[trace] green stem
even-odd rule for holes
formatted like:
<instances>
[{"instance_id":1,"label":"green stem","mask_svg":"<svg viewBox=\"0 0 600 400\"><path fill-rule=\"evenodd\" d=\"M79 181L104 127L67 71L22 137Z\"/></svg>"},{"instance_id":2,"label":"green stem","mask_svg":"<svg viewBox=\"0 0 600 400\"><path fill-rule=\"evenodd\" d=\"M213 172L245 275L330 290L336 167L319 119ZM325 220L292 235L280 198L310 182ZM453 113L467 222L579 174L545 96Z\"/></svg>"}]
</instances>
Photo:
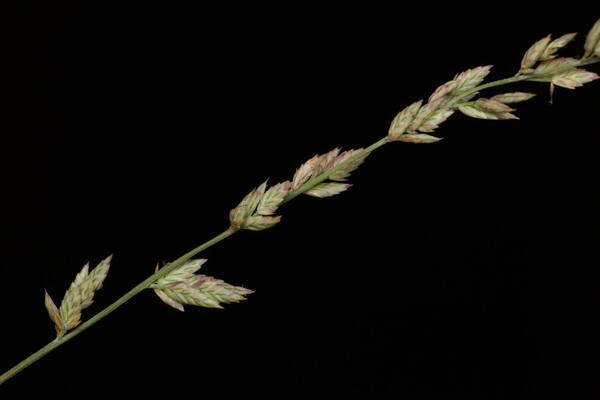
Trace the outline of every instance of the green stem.
<instances>
[{"instance_id":1,"label":"green stem","mask_svg":"<svg viewBox=\"0 0 600 400\"><path fill-rule=\"evenodd\" d=\"M238 230L230 228L225 231L197 247L188 252L159 270L137 285L110 305L67 334L49 343L34 353L0 376L0 385L28 366L90 327L111 313L137 294L150 286L154 282L185 263L195 255L207 248L230 236Z\"/></svg>"},{"instance_id":2,"label":"green stem","mask_svg":"<svg viewBox=\"0 0 600 400\"><path fill-rule=\"evenodd\" d=\"M0 385L22 370L47 354L64 343L68 341L111 313L130 299L145 289L149 288L154 282L181 266L195 255L232 235L240 229L231 226L230 228L199 246L191 250L159 270L140 283L113 303L67 334L49 343L0 376ZM316 177L311 179L299 188L287 195L282 204L287 202L317 185L325 180L332 174L348 163L364 156L387 143L387 138L383 138L375 143L354 155L330 170L324 172Z\"/></svg>"},{"instance_id":3,"label":"green stem","mask_svg":"<svg viewBox=\"0 0 600 400\"><path fill-rule=\"evenodd\" d=\"M67 334L49 343L28 357L0 376L0 385L22 370L104 318L140 292L147 288L157 280L179 267L202 251L234 234L239 229L231 227L225 231L186 253L147 278L113 303ZM388 137L381 139L334 167L309 180L303 185L286 196L281 204L286 203L326 180L332 174L352 162L369 154L389 142ZM442 107L450 108L464 97L481 90L525 80L534 81L541 79L541 74L534 74L520 75L487 83L476 87L448 100ZM553 73L560 72L571 68L600 62L600 57L589 57L556 69Z\"/></svg>"}]
</instances>

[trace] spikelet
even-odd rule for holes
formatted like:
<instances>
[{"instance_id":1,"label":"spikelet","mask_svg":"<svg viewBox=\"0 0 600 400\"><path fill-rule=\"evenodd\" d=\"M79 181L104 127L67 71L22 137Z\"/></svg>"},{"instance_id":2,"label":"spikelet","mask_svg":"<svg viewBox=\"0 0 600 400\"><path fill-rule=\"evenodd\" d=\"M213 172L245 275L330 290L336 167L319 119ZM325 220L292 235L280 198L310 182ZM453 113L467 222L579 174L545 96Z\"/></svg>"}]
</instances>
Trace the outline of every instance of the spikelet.
<instances>
[{"instance_id":1,"label":"spikelet","mask_svg":"<svg viewBox=\"0 0 600 400\"><path fill-rule=\"evenodd\" d=\"M346 190L353 185L349 184L329 182L321 183L317 185L309 190L305 192L306 194L314 197L321 198L333 196L338 194Z\"/></svg>"},{"instance_id":2,"label":"spikelet","mask_svg":"<svg viewBox=\"0 0 600 400\"><path fill-rule=\"evenodd\" d=\"M336 170L330 174L329 179L333 181L345 181L349 178L350 174L360 166L365 160L366 156L356 158L352 160L350 159L355 156L363 150L362 148L345 151L335 158L330 168L334 168L339 165L343 163L348 162L344 166Z\"/></svg>"},{"instance_id":3,"label":"spikelet","mask_svg":"<svg viewBox=\"0 0 600 400\"><path fill-rule=\"evenodd\" d=\"M454 79L456 82L456 87L453 91L454 94L456 94L472 89L480 84L491 71L492 65L488 65L486 66L481 66L471 69L469 69L457 75Z\"/></svg>"},{"instance_id":4,"label":"spikelet","mask_svg":"<svg viewBox=\"0 0 600 400\"><path fill-rule=\"evenodd\" d=\"M63 325L62 318L58 309L49 295L46 290L44 291L45 295L45 306L47 310L52 321L54 322L57 336L61 336L62 327Z\"/></svg>"},{"instance_id":5,"label":"spikelet","mask_svg":"<svg viewBox=\"0 0 600 400\"><path fill-rule=\"evenodd\" d=\"M440 109L446 99L444 97L440 97L429 102L420 109L416 115L408 129L408 133L413 133L424 128L424 126L437 127L435 121L428 125L434 116ZM439 123L443 122L443 114L437 118ZM426 132L430 132L432 130L426 130Z\"/></svg>"},{"instance_id":6,"label":"spikelet","mask_svg":"<svg viewBox=\"0 0 600 400\"><path fill-rule=\"evenodd\" d=\"M233 226L243 227L248 218L253 214L265 191L266 186L266 182L249 192L235 208L230 211L230 221Z\"/></svg>"},{"instance_id":7,"label":"spikelet","mask_svg":"<svg viewBox=\"0 0 600 400\"><path fill-rule=\"evenodd\" d=\"M536 42L527 50L522 59L521 64L520 72L525 73L531 72L531 68L539 61L540 61L549 44L551 39L551 35L550 34Z\"/></svg>"},{"instance_id":8,"label":"spikelet","mask_svg":"<svg viewBox=\"0 0 600 400\"><path fill-rule=\"evenodd\" d=\"M350 174L358 168L364 161L368 154L359 155L363 150L362 148L345 151L341 153L339 147L327 153L319 156L313 157L298 168L292 182L292 189L295 190L311 179L317 177L321 174L331 171L328 179L332 181L344 182L349 178ZM324 182L316 185L303 193L311 196L320 198L333 196L346 190L352 185L332 182Z\"/></svg>"},{"instance_id":9,"label":"spikelet","mask_svg":"<svg viewBox=\"0 0 600 400\"><path fill-rule=\"evenodd\" d=\"M562 57L542 62L535 68L535 73L541 77L551 77L558 70L564 69L566 67L568 68L569 64L577 63L578 60L571 58L566 57Z\"/></svg>"},{"instance_id":10,"label":"spikelet","mask_svg":"<svg viewBox=\"0 0 600 400\"><path fill-rule=\"evenodd\" d=\"M270 228L279 223L281 219L281 216L271 216L253 215L247 219L244 228L250 230L254 231L258 231Z\"/></svg>"},{"instance_id":11,"label":"spikelet","mask_svg":"<svg viewBox=\"0 0 600 400\"><path fill-rule=\"evenodd\" d=\"M291 190L295 190L299 188L308 181L323 172L333 167L333 165L338 157L340 149L336 148L322 155L316 155L298 168L292 180Z\"/></svg>"},{"instance_id":12,"label":"spikelet","mask_svg":"<svg viewBox=\"0 0 600 400\"><path fill-rule=\"evenodd\" d=\"M431 102L436 100L440 98L445 98L452 94L459 84L456 80L452 80L440 86L433 92L428 101Z\"/></svg>"},{"instance_id":13,"label":"spikelet","mask_svg":"<svg viewBox=\"0 0 600 400\"><path fill-rule=\"evenodd\" d=\"M339 154L340 148L336 148L321 156L318 165L318 167L315 172L314 176L315 176L323 172L332 168L335 161Z\"/></svg>"},{"instance_id":14,"label":"spikelet","mask_svg":"<svg viewBox=\"0 0 600 400\"><path fill-rule=\"evenodd\" d=\"M159 289L155 287L152 287L156 295L166 304L178 310L183 312L184 310L183 304L177 301L172 298L173 297L177 298L177 295L171 292L169 288Z\"/></svg>"},{"instance_id":15,"label":"spikelet","mask_svg":"<svg viewBox=\"0 0 600 400\"><path fill-rule=\"evenodd\" d=\"M226 304L233 303L245 300L245 296L255 292L251 290L243 287L231 285L219 279L204 275L198 275L195 282L191 285L199 291L205 293L215 299L217 302Z\"/></svg>"},{"instance_id":16,"label":"spikelet","mask_svg":"<svg viewBox=\"0 0 600 400\"><path fill-rule=\"evenodd\" d=\"M108 273L112 256L110 256L103 260L91 271L89 271L89 264L85 264L81 271L78 273L63 297L60 308L57 308L49 294L45 291L45 305L51 319L55 324L57 337L61 337L68 331L78 326L81 322L81 316L82 310L92 305L94 293L102 287L102 284Z\"/></svg>"},{"instance_id":17,"label":"spikelet","mask_svg":"<svg viewBox=\"0 0 600 400\"><path fill-rule=\"evenodd\" d=\"M244 288L231 285L221 280L208 276L194 273L207 261L204 258L197 260L191 260L158 280L150 286L162 301L174 308L180 311L184 311L184 304L210 308L223 308L220 303L231 303L245 300L244 296L254 291Z\"/></svg>"},{"instance_id":18,"label":"spikelet","mask_svg":"<svg viewBox=\"0 0 600 400\"><path fill-rule=\"evenodd\" d=\"M559 50L565 46L570 42L576 37L577 33L570 33L562 36L554 40L548 44L541 56L539 60L550 60L556 57L555 53Z\"/></svg>"},{"instance_id":19,"label":"spikelet","mask_svg":"<svg viewBox=\"0 0 600 400\"><path fill-rule=\"evenodd\" d=\"M519 103L520 102L526 101L536 96L536 94L529 93L523 92L514 92L510 93L506 93L493 96L491 99L505 104Z\"/></svg>"},{"instance_id":20,"label":"spikelet","mask_svg":"<svg viewBox=\"0 0 600 400\"><path fill-rule=\"evenodd\" d=\"M252 190L235 208L230 211L230 221L233 227L257 231L269 228L280 222L281 216L272 216L290 190L291 186L291 182L287 181L275 185L266 190L267 186L266 181L258 187Z\"/></svg>"},{"instance_id":21,"label":"spikelet","mask_svg":"<svg viewBox=\"0 0 600 400\"><path fill-rule=\"evenodd\" d=\"M314 176L319 167L320 159L321 156L316 155L310 159L299 167L296 171L293 177L291 186L291 190L295 190L301 187L305 183L312 177Z\"/></svg>"},{"instance_id":22,"label":"spikelet","mask_svg":"<svg viewBox=\"0 0 600 400\"><path fill-rule=\"evenodd\" d=\"M466 70L456 75L454 79L438 87L429 98L430 103L441 98L447 99L453 96L461 94L479 85L491 71L492 65L485 66L481 66L471 69Z\"/></svg>"},{"instance_id":23,"label":"spikelet","mask_svg":"<svg viewBox=\"0 0 600 400\"><path fill-rule=\"evenodd\" d=\"M424 132L428 133L432 132L439 127L439 125L448 119L455 111L450 109L439 109L434 112L416 129L420 132Z\"/></svg>"},{"instance_id":24,"label":"spikelet","mask_svg":"<svg viewBox=\"0 0 600 400\"><path fill-rule=\"evenodd\" d=\"M481 98L475 101L475 105L485 111L496 113L506 113L511 112L516 110L501 102L491 99Z\"/></svg>"},{"instance_id":25,"label":"spikelet","mask_svg":"<svg viewBox=\"0 0 600 400\"><path fill-rule=\"evenodd\" d=\"M479 119L494 120L498 120L517 119L519 118L509 112L503 112L491 110L490 108L484 108L481 104L473 103L469 103L461 104L458 108L462 113L470 117Z\"/></svg>"},{"instance_id":26,"label":"spikelet","mask_svg":"<svg viewBox=\"0 0 600 400\"><path fill-rule=\"evenodd\" d=\"M404 109L399 113L396 116L393 120L389 129L388 138L392 140L397 140L400 135L404 134L413 121L422 104L422 100L420 100L414 103L413 103Z\"/></svg>"},{"instance_id":27,"label":"spikelet","mask_svg":"<svg viewBox=\"0 0 600 400\"><path fill-rule=\"evenodd\" d=\"M160 281L163 285L167 285L175 282L184 281L192 277L203 265L208 259L193 259L190 260L180 267L172 271L167 275L161 278ZM158 272L160 266L156 265L155 272Z\"/></svg>"},{"instance_id":28,"label":"spikelet","mask_svg":"<svg viewBox=\"0 0 600 400\"><path fill-rule=\"evenodd\" d=\"M600 78L597 74L582 69L574 68L569 70L562 72L553 76L551 81L553 85L559 86L570 89L574 89L580 87L584 84Z\"/></svg>"},{"instance_id":29,"label":"spikelet","mask_svg":"<svg viewBox=\"0 0 600 400\"><path fill-rule=\"evenodd\" d=\"M442 140L440 138L426 134L412 133L406 134L401 136L396 140L409 143L417 143L421 144L432 143Z\"/></svg>"},{"instance_id":30,"label":"spikelet","mask_svg":"<svg viewBox=\"0 0 600 400\"><path fill-rule=\"evenodd\" d=\"M273 215L279 206L282 202L285 196L290 190L291 182L285 181L286 182L279 183L269 188L264 194L260 200L257 207L257 213L264 216Z\"/></svg>"},{"instance_id":31,"label":"spikelet","mask_svg":"<svg viewBox=\"0 0 600 400\"><path fill-rule=\"evenodd\" d=\"M586 40L584 46L584 58L590 56L594 53L600 57L600 19L598 19L586 36Z\"/></svg>"}]
</instances>

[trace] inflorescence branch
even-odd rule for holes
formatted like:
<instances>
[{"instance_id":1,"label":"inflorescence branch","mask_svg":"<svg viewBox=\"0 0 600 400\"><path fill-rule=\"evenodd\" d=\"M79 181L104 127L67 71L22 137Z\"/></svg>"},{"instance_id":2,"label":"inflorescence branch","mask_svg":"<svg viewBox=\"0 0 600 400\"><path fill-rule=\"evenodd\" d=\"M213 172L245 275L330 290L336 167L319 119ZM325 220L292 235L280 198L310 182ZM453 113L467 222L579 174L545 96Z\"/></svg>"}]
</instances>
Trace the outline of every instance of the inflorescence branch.
<instances>
[{"instance_id":1,"label":"inflorescence branch","mask_svg":"<svg viewBox=\"0 0 600 400\"><path fill-rule=\"evenodd\" d=\"M91 271L87 263L68 288L59 306L55 304L49 294L45 291L45 305L58 335L55 339L0 376L0 385L31 364L93 325L145 289L152 289L162 301L183 312L185 304L213 308L222 308L222 304L242 301L253 290L233 285L212 277L196 273L207 260L193 258L197 254L241 230L263 230L280 223L281 215L275 215L279 207L302 194L320 198L334 196L352 187L347 181L352 172L358 168L372 152L390 142L433 143L442 139L430 134L458 110L469 117L492 120L516 120L514 104L532 99L536 94L521 92L510 92L495 95L489 98L477 97L482 90L523 81L542 82L549 83L551 99L556 86L573 89L599 78L597 74L580 68L600 62L600 18L586 36L583 55L579 58L559 57L556 53L575 38L576 33L569 33L554 39L549 35L534 43L526 52L515 76L486 83L482 83L492 69L491 65L478 67L459 73L451 80L438 87L425 102L421 100L414 102L398 113L392 122L387 135L368 147L343 151L339 147L321 155L316 155L301 165L290 180L269 186L266 181L248 193L229 214L230 225L228 229L161 268L157 266L154 273L107 307L82 324L81 317L82 311L92 304L94 293L101 288L108 273L112 256L103 260Z\"/></svg>"}]
</instances>

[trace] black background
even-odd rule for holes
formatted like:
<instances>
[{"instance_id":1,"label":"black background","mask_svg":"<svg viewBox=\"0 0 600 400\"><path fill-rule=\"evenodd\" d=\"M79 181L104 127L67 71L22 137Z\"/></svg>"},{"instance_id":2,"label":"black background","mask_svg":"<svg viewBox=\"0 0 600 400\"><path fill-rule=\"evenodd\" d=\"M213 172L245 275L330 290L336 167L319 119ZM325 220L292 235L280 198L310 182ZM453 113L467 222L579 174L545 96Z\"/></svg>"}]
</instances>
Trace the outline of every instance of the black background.
<instances>
[{"instance_id":1,"label":"black background","mask_svg":"<svg viewBox=\"0 0 600 400\"><path fill-rule=\"evenodd\" d=\"M0 388L2 398L23 398L41 390L49 397L78 398L89 393L104 395L194 395L275 394L285 399L299 392L314 396L358 393L375 398L535 399L557 393L583 399L600 395L600 299L597 249L599 238L598 82L573 91L558 89L550 106L547 85L530 83L488 91L485 95L514 90L533 90L541 95L517 108L521 121L483 121L455 115L437 131L445 140L432 145L391 144L374 153L352 177L353 188L331 199L298 198L282 208L282 224L262 232L242 232L204 252L204 273L257 290L245 302L217 310L188 308L184 314L165 306L152 292L142 293L89 330L19 374ZM169 261L228 227L227 212L252 188L268 177L272 183L288 179L304 160L338 146L353 148L367 145L384 136L395 113L467 68L494 63L491 80L513 75L527 46L548 33L588 32L600 12L579 7L530 11L504 3L489 9L467 5L378 8L359 4L328 8L318 5L204 7L173 3L111 4L107 1L25 6L5 37L5 94L8 104L0 149L3 183L1 278L2 330L0 369L7 369L52 339L55 333L43 305L44 287L58 301L82 265L115 253L111 272L85 317L98 312L151 273L156 262ZM582 36L564 54L581 55Z\"/></svg>"}]
</instances>

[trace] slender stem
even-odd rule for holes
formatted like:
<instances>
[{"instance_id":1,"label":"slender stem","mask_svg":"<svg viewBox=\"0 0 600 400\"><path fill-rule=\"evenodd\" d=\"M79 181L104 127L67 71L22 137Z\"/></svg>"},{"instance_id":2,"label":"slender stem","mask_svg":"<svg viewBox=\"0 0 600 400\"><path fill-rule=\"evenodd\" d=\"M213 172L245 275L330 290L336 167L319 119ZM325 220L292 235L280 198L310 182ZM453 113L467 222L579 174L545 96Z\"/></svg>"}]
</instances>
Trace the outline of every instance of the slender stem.
<instances>
[{"instance_id":1,"label":"slender stem","mask_svg":"<svg viewBox=\"0 0 600 400\"><path fill-rule=\"evenodd\" d=\"M230 228L204 243L191 250L167 265L137 285L110 305L67 334L49 343L34 353L0 376L0 385L31 364L44 356L59 346L70 340L108 315L136 295L148 287L157 280L183 264L197 254L207 248L230 236L238 230Z\"/></svg>"},{"instance_id":2,"label":"slender stem","mask_svg":"<svg viewBox=\"0 0 600 400\"><path fill-rule=\"evenodd\" d=\"M191 250L159 270L140 283L113 303L67 334L49 343L28 357L0 376L0 385L22 370L93 325L108 315L140 292L147 288L157 280L179 267L202 251L236 233L239 228L231 227L220 234ZM326 180L335 172L352 162L369 154L389 142L388 138L384 137L336 166L309 180L303 185L286 196L281 204L286 203ZM489 88L521 81L538 81L543 78L541 74L533 74L520 75L491 82L478 86L448 100L442 107L450 108L463 98L475 92ZM551 72L555 73L576 67L600 62L600 58L595 56L564 65Z\"/></svg>"},{"instance_id":3,"label":"slender stem","mask_svg":"<svg viewBox=\"0 0 600 400\"><path fill-rule=\"evenodd\" d=\"M22 370L47 354L64 343L68 341L111 313L130 299L142 291L147 288L157 280L179 267L196 255L206 249L232 235L240 229L232 227L199 246L191 250L159 270L140 283L113 303L67 334L49 343L0 376L0 385ZM325 180L332 174L348 163L364 156L387 143L387 138L383 138L349 158L335 167L318 175L307 182L299 188L287 195L282 204L287 202L317 185Z\"/></svg>"}]
</instances>

